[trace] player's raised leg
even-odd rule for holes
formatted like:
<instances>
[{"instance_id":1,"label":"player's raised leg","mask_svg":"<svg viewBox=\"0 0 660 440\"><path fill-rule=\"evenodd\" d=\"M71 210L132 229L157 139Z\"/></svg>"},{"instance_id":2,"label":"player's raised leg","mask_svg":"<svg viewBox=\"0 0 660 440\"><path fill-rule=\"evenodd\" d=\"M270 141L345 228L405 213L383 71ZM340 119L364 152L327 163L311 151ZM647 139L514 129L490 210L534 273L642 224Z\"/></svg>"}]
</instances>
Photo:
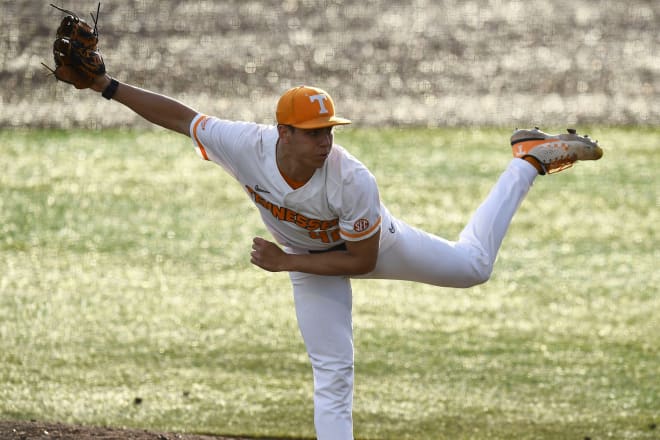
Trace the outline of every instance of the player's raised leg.
<instances>
[{"instance_id":1,"label":"player's raised leg","mask_svg":"<svg viewBox=\"0 0 660 440\"><path fill-rule=\"evenodd\" d=\"M529 167L514 159L498 181L486 199L477 210L468 224L461 233L457 246L467 245L469 252L478 251L473 255L480 261L480 265L490 274L501 244L511 221L520 204L530 188L536 176ZM567 169L579 160L599 160L602 156L602 151L597 142L586 136L577 135L576 130L570 128L567 134L549 135L536 128L532 130L515 130L511 138L514 157L523 159L532 164L539 174L551 174Z\"/></svg>"},{"instance_id":2,"label":"player's raised leg","mask_svg":"<svg viewBox=\"0 0 660 440\"><path fill-rule=\"evenodd\" d=\"M470 287L484 282L489 279L497 253L513 216L532 185L538 173L532 165L522 159L514 159L500 177L484 201L478 208L467 225L461 233L458 241L451 241L413 227L399 220L392 226L396 236L395 243L385 249L381 250L375 270L363 278L374 278L397 279L421 282L446 287Z\"/></svg>"},{"instance_id":3,"label":"player's raised leg","mask_svg":"<svg viewBox=\"0 0 660 440\"><path fill-rule=\"evenodd\" d=\"M392 230L396 230L396 243L380 252L376 269L362 278L384 278L408 280L449 287L469 287L489 280L497 254L513 217L532 185L537 175L557 172L569 167L578 160L598 160L603 154L596 141L577 135L573 129L563 135L549 135L537 129L529 130L516 130L511 139L515 158L511 162L461 233L458 241L449 241L397 221Z\"/></svg>"},{"instance_id":4,"label":"player's raised leg","mask_svg":"<svg viewBox=\"0 0 660 440\"><path fill-rule=\"evenodd\" d=\"M314 382L314 415L318 440L353 440L352 412L354 369L352 319L352 294L350 281L347 277L321 276L293 272L290 276L293 286L295 306L298 323L313 368Z\"/></svg>"}]
</instances>

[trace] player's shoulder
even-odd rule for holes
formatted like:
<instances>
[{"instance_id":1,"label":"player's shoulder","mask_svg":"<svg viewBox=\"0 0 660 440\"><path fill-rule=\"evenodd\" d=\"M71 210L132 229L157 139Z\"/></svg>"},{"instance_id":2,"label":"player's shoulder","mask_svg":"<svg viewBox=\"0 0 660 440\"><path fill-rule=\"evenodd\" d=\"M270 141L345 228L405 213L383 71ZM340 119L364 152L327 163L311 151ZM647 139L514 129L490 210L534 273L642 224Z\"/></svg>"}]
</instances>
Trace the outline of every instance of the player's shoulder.
<instances>
[{"instance_id":1,"label":"player's shoulder","mask_svg":"<svg viewBox=\"0 0 660 440\"><path fill-rule=\"evenodd\" d=\"M335 144L328 159L328 173L330 178L340 181L344 184L367 180L371 181L375 179L372 174L365 164L364 164L341 145Z\"/></svg>"},{"instance_id":2,"label":"player's shoulder","mask_svg":"<svg viewBox=\"0 0 660 440\"><path fill-rule=\"evenodd\" d=\"M240 133L247 136L254 134L273 133L277 133L276 127L272 125L268 125L255 122L223 119L215 116L210 116L199 114L193 120L191 125L202 131L215 131Z\"/></svg>"},{"instance_id":3,"label":"player's shoulder","mask_svg":"<svg viewBox=\"0 0 660 440\"><path fill-rule=\"evenodd\" d=\"M346 149L342 146L334 143L328 159L336 165L348 166L358 168L366 168L366 166L357 158L353 155Z\"/></svg>"},{"instance_id":4,"label":"player's shoulder","mask_svg":"<svg viewBox=\"0 0 660 440\"><path fill-rule=\"evenodd\" d=\"M220 144L226 147L232 145L244 148L250 145L257 147L262 145L276 142L278 134L275 126L246 121L229 120L213 116L199 115L192 120L191 129L191 134L194 139L202 139L208 142Z\"/></svg>"}]
</instances>

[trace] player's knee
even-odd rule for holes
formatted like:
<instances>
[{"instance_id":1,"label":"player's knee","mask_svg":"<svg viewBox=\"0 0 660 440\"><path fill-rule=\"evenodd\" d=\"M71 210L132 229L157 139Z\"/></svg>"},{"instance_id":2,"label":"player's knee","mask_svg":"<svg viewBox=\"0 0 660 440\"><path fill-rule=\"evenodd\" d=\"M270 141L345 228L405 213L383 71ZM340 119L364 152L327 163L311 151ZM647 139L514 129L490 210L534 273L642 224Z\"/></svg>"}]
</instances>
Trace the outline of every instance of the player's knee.
<instances>
[{"instance_id":1,"label":"player's knee","mask_svg":"<svg viewBox=\"0 0 660 440\"><path fill-rule=\"evenodd\" d=\"M317 370L317 375L322 377L317 382L321 390L332 390L341 391L337 394L342 394L346 391L352 389L353 377L353 365L335 369L325 369L321 371Z\"/></svg>"},{"instance_id":2,"label":"player's knee","mask_svg":"<svg viewBox=\"0 0 660 440\"><path fill-rule=\"evenodd\" d=\"M464 274L463 283L460 287L468 288L476 286L485 283L489 280L492 273L492 266L479 264L480 265L474 265L471 270Z\"/></svg>"},{"instance_id":3,"label":"player's knee","mask_svg":"<svg viewBox=\"0 0 660 440\"><path fill-rule=\"evenodd\" d=\"M489 271L481 271L476 274L472 281L473 281L471 287L486 283L490 278L492 271L488 270Z\"/></svg>"},{"instance_id":4,"label":"player's knee","mask_svg":"<svg viewBox=\"0 0 660 440\"><path fill-rule=\"evenodd\" d=\"M314 366L314 398L315 406L314 417L318 440L352 439L353 368L353 364L344 360L336 360L332 362L317 362Z\"/></svg>"},{"instance_id":5,"label":"player's knee","mask_svg":"<svg viewBox=\"0 0 660 440\"><path fill-rule=\"evenodd\" d=\"M483 284L490 280L493 270L493 266L494 265L490 264L489 265L485 265L480 269L475 281L476 281L476 285Z\"/></svg>"},{"instance_id":6,"label":"player's knee","mask_svg":"<svg viewBox=\"0 0 660 440\"><path fill-rule=\"evenodd\" d=\"M489 280L493 270L494 262L491 257L482 246L476 245L469 241L461 241L456 244L456 249L461 257L457 258L455 276L457 287L467 288L476 286L485 283Z\"/></svg>"},{"instance_id":7,"label":"player's knee","mask_svg":"<svg viewBox=\"0 0 660 440\"><path fill-rule=\"evenodd\" d=\"M340 363L333 365L316 366L314 369L315 381L315 393L318 399L325 402L327 409L341 410L347 403L351 401L353 386L354 369L352 364Z\"/></svg>"}]
</instances>

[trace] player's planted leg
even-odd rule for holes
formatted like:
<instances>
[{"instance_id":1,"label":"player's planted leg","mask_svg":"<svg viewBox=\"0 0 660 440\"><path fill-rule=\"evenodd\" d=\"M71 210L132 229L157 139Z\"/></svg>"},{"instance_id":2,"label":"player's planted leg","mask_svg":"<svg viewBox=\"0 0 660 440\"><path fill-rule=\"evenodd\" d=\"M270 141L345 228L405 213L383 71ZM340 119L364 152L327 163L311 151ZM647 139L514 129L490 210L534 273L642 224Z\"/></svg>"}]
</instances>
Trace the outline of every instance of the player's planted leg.
<instances>
[{"instance_id":1,"label":"player's planted leg","mask_svg":"<svg viewBox=\"0 0 660 440\"><path fill-rule=\"evenodd\" d=\"M354 374L353 366L352 301L351 280L345 277L323 276L292 272L290 276L293 286L297 320L312 366L314 378L314 417L318 440L353 440L352 425L353 382Z\"/></svg>"}]
</instances>

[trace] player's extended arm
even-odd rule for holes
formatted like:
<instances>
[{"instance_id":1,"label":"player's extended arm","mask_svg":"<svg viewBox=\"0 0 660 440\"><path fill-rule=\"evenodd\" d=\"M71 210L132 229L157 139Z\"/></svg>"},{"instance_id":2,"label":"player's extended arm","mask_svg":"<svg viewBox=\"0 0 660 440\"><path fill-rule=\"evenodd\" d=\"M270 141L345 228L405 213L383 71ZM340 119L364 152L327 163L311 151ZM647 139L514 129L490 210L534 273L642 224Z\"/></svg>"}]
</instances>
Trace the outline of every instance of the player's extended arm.
<instances>
[{"instance_id":1,"label":"player's extended arm","mask_svg":"<svg viewBox=\"0 0 660 440\"><path fill-rule=\"evenodd\" d=\"M97 6L96 17L92 12L93 26L87 23L73 12L51 4L56 9L67 14L62 20L56 32L56 37L53 43L53 55L56 68L53 69L42 63L53 75L57 80L68 83L79 89L89 88L102 93L104 97L119 101L150 122L189 136L189 126L196 113L193 109L171 98L126 84L121 84L109 76L102 56L97 47L99 39L97 24L101 5Z\"/></svg>"},{"instance_id":2,"label":"player's extended arm","mask_svg":"<svg viewBox=\"0 0 660 440\"><path fill-rule=\"evenodd\" d=\"M196 111L182 103L172 98L146 90L124 83L120 83L112 98L113 99L123 104L148 121L173 131L189 136L189 131L190 123L197 113ZM95 79L91 87L94 91L103 92L111 82L111 77L104 75Z\"/></svg>"},{"instance_id":3,"label":"player's extended arm","mask_svg":"<svg viewBox=\"0 0 660 440\"><path fill-rule=\"evenodd\" d=\"M380 234L376 233L372 237L356 242L346 242L347 249L320 253L295 255L286 253L274 243L259 237L254 238L251 256L251 263L268 271L274 272L283 271L291 271L309 273L318 275L339 276L361 275L370 272L375 268L379 247Z\"/></svg>"}]
</instances>

